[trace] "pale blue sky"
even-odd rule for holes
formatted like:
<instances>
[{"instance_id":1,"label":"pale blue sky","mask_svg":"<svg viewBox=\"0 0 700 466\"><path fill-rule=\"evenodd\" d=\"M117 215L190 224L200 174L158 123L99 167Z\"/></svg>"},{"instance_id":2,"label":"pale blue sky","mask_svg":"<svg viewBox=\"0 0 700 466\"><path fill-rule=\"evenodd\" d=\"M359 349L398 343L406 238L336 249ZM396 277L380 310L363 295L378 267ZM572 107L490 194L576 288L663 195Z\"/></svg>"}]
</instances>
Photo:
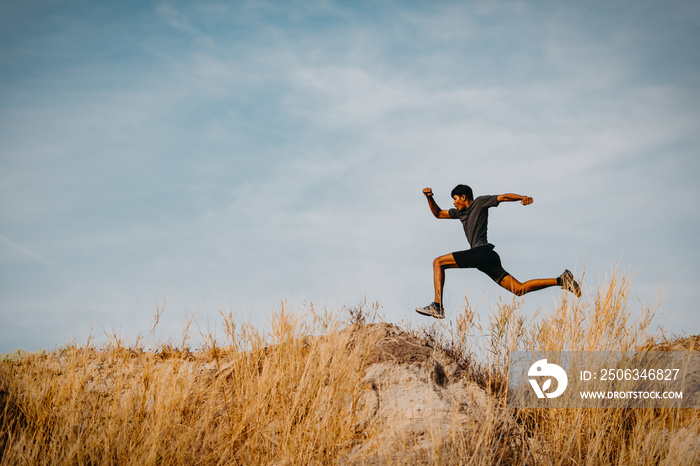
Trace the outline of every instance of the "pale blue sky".
<instances>
[{"instance_id":1,"label":"pale blue sky","mask_svg":"<svg viewBox=\"0 0 700 466\"><path fill-rule=\"evenodd\" d=\"M700 5L696 2L172 2L4 1L0 3L0 350L53 348L76 339L84 343L91 328L99 343L112 330L131 341L149 330L156 308L169 296L156 338L178 340L188 314L204 332L218 323L220 310L262 326L282 298L297 312L313 305L339 310L363 300L379 301L388 321L420 321L413 310L432 301L432 258L467 247L459 222L434 220L420 191L431 185L442 208L450 207L449 191L458 183L470 184L477 195L513 192L534 196L534 205L504 204L491 211L489 235L509 272L521 280L558 275L567 267L580 276L585 268L584 293L593 291L615 264L633 273L632 310L666 295L661 322L673 333L700 333L697 242L700 160ZM455 317L466 295L485 319L494 302L511 297L477 271L449 271L446 286L447 318ZM551 310L562 291L551 289L525 296L525 311Z\"/></svg>"}]
</instances>

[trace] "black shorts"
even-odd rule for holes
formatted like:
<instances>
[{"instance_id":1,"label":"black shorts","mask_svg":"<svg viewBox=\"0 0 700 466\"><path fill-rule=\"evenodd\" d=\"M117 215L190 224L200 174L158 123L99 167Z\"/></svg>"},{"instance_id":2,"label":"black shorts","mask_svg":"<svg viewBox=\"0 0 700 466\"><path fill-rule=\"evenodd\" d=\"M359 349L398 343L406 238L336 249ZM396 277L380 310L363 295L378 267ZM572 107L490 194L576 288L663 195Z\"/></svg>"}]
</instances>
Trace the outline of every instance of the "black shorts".
<instances>
[{"instance_id":1,"label":"black shorts","mask_svg":"<svg viewBox=\"0 0 700 466\"><path fill-rule=\"evenodd\" d=\"M453 257L459 268L475 268L483 272L500 285L500 281L508 274L502 267L500 257L494 250L494 245L490 245L481 246L467 250L452 253Z\"/></svg>"}]
</instances>

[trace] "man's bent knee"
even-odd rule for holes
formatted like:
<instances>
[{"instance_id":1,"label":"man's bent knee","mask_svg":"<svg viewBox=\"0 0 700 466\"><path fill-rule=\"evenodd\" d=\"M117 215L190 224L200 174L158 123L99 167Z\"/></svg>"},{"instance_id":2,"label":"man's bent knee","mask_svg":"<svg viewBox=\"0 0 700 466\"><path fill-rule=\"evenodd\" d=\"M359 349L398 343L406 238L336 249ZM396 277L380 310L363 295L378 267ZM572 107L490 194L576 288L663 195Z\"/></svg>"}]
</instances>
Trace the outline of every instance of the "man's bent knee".
<instances>
[{"instance_id":1,"label":"man's bent knee","mask_svg":"<svg viewBox=\"0 0 700 466\"><path fill-rule=\"evenodd\" d=\"M499 282L500 286L506 289L511 292L517 296L522 296L528 292L525 286L513 277L511 275L507 275Z\"/></svg>"},{"instance_id":2,"label":"man's bent knee","mask_svg":"<svg viewBox=\"0 0 700 466\"><path fill-rule=\"evenodd\" d=\"M433 262L433 268L450 268L457 267L457 264L453 258L452 254L448 254L435 258Z\"/></svg>"}]
</instances>

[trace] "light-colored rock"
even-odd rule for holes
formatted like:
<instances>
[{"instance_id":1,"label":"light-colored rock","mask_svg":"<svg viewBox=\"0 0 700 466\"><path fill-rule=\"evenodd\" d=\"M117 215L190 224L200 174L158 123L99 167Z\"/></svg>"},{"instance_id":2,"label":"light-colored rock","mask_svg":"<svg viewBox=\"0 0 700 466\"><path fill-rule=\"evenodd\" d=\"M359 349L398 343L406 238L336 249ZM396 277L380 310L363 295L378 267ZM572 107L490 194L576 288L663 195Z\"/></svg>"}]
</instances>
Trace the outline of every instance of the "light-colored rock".
<instances>
[{"instance_id":1,"label":"light-colored rock","mask_svg":"<svg viewBox=\"0 0 700 466\"><path fill-rule=\"evenodd\" d=\"M379 332L378 340L370 356L364 378L364 388L356 410L358 428L363 429L368 441L359 444L354 448L347 459L349 463L379 464L384 463L386 459L419 461L430 457L431 450L448 440L454 432L479 423L492 408L492 402L485 390L467 379L457 363L440 350L427 346L425 342L389 324L378 324L371 330Z\"/></svg>"}]
</instances>

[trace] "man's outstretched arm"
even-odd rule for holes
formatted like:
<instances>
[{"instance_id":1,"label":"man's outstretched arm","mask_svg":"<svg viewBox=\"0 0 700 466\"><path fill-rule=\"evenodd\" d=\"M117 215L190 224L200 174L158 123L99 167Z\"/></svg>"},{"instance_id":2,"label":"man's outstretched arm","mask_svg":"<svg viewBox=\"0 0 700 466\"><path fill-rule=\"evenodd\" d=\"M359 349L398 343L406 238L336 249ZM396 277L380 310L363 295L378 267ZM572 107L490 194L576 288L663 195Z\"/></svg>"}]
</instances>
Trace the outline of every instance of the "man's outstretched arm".
<instances>
[{"instance_id":1,"label":"man's outstretched arm","mask_svg":"<svg viewBox=\"0 0 700 466\"><path fill-rule=\"evenodd\" d=\"M498 202L509 202L520 201L524 205L528 205L534 202L531 197L519 195L517 194L509 193L507 194L502 194L497 196Z\"/></svg>"},{"instance_id":2,"label":"man's outstretched arm","mask_svg":"<svg viewBox=\"0 0 700 466\"><path fill-rule=\"evenodd\" d=\"M428 187L423 189L423 193L426 197L431 211L436 218L447 219L451 218L448 211L444 210L441 210L434 200L432 190L432 189Z\"/></svg>"}]
</instances>

